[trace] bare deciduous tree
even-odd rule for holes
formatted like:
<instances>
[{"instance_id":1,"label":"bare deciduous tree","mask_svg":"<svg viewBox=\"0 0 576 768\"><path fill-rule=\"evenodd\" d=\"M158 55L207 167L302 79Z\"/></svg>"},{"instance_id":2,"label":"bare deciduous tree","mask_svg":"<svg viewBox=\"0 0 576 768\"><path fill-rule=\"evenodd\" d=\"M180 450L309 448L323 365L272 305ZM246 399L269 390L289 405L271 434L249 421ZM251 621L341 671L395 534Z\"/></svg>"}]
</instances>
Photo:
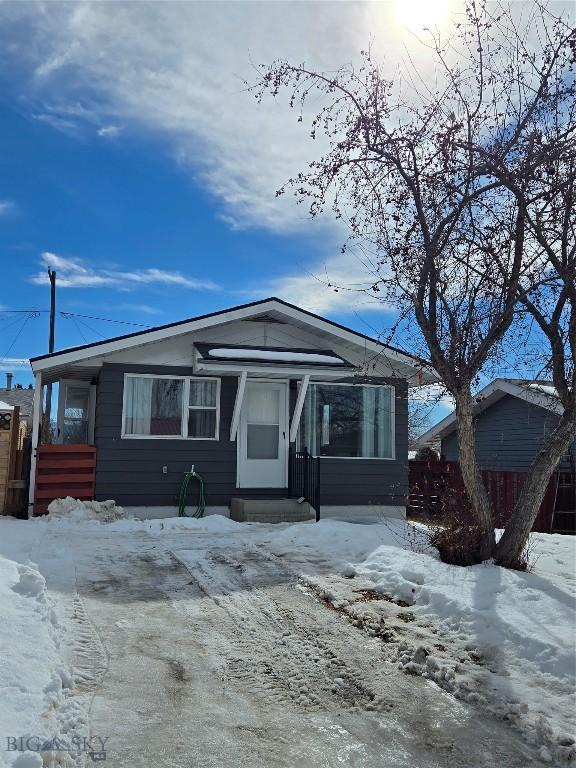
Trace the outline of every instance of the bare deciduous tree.
<instances>
[{"instance_id":1,"label":"bare deciduous tree","mask_svg":"<svg viewBox=\"0 0 576 768\"><path fill-rule=\"evenodd\" d=\"M576 142L576 123L572 114L571 129L562 136L565 143L560 158L550 157L548 168L537 170L525 200L529 235L540 258L534 260L539 274L534 271L522 281L519 287L519 300L534 321L548 345L548 361L547 368L563 410L555 430L545 439L529 470L527 478L517 501L512 518L498 544L495 557L502 565L513 566L519 562L551 476L563 456L576 437ZM561 128L566 127L564 114ZM554 132L558 139L557 122ZM571 108L576 111L576 99ZM565 88L563 81L557 87Z\"/></svg>"},{"instance_id":2,"label":"bare deciduous tree","mask_svg":"<svg viewBox=\"0 0 576 768\"><path fill-rule=\"evenodd\" d=\"M569 89L550 89L550 81L562 72L568 77L573 61L573 38L565 25L535 3L529 17L516 19L511 8L491 10L472 0L448 43L431 34L428 45L432 75L409 71L387 79L369 51L364 52L361 67L349 65L331 74L281 60L262 68L260 82L252 87L258 99L288 90L290 106L299 108L299 121L312 94L324 104L311 120L311 137L322 133L329 142L328 150L282 189L292 188L299 201L308 201L313 218L330 207L337 218L347 220L353 241L371 244L375 254L369 267L373 277L372 293L412 314L437 372L455 401L462 476L477 520L478 535L477 560L493 556L495 545L491 506L475 457L472 391L480 373L494 355L515 320L519 294L532 295L529 277L537 260L527 243L536 231L529 203L531 181L555 148L537 142L534 127L542 115L562 113L570 99ZM537 42L529 52L524 41L531 36Z\"/></svg>"}]
</instances>

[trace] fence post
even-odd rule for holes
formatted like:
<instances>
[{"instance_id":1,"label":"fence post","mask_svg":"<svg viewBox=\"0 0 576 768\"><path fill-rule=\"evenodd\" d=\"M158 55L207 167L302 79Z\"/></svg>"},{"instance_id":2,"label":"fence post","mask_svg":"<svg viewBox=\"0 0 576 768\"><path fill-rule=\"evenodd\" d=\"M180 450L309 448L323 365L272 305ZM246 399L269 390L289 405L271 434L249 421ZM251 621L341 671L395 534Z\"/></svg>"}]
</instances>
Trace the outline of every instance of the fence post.
<instances>
[{"instance_id":1,"label":"fence post","mask_svg":"<svg viewBox=\"0 0 576 768\"><path fill-rule=\"evenodd\" d=\"M6 481L6 492L4 504L5 504L4 512L10 515L13 511L15 492L13 482L20 479L16 477L16 464L20 430L20 407L15 405L12 415L9 444L8 469Z\"/></svg>"}]
</instances>

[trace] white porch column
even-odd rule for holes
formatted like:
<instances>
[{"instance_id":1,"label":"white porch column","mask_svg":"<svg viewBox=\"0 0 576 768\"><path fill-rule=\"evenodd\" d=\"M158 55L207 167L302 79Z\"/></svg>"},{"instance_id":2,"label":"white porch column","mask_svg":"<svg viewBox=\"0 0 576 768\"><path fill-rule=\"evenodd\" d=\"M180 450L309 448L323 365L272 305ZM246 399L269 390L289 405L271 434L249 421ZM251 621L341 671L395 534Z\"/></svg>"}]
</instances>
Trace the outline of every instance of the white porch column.
<instances>
[{"instance_id":1,"label":"white porch column","mask_svg":"<svg viewBox=\"0 0 576 768\"><path fill-rule=\"evenodd\" d=\"M306 374L303 378L298 394L293 414L290 430L289 438L290 442L295 442L297 433L303 407L310 380L310 375Z\"/></svg>"},{"instance_id":2,"label":"white porch column","mask_svg":"<svg viewBox=\"0 0 576 768\"><path fill-rule=\"evenodd\" d=\"M37 460L36 453L39 441L42 412L42 373L40 370L35 376L35 385L33 402L31 448L30 476L28 510L28 518L33 517L33 508L35 493L36 467Z\"/></svg>"},{"instance_id":3,"label":"white porch column","mask_svg":"<svg viewBox=\"0 0 576 768\"><path fill-rule=\"evenodd\" d=\"M239 379L234 408L230 431L230 440L234 441L236 438L240 417L247 377L247 371L242 371Z\"/></svg>"}]
</instances>

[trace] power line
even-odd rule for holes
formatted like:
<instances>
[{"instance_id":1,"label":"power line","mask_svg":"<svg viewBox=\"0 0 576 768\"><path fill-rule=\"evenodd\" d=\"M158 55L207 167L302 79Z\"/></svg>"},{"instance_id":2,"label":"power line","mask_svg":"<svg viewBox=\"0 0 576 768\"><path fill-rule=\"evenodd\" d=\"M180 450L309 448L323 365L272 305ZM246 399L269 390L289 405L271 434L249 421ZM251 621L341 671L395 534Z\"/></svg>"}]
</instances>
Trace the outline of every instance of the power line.
<instances>
[{"instance_id":1,"label":"power line","mask_svg":"<svg viewBox=\"0 0 576 768\"><path fill-rule=\"evenodd\" d=\"M145 328L150 328L153 326L122 320L93 316L89 316L82 314L77 313L60 311L59 313L62 317L69 318L73 317L86 319L93 320L103 321L111 323L128 325L133 326Z\"/></svg>"},{"instance_id":2,"label":"power line","mask_svg":"<svg viewBox=\"0 0 576 768\"><path fill-rule=\"evenodd\" d=\"M83 320L78 318L77 322L81 323L82 325L94 334L105 340L108 338L100 332L93 328L89 325ZM76 318L74 318L74 317L70 319L73 319L76 323Z\"/></svg>"},{"instance_id":3,"label":"power line","mask_svg":"<svg viewBox=\"0 0 576 768\"><path fill-rule=\"evenodd\" d=\"M70 317L65 319L69 319L73 322L77 329L79 334L84 342L87 344L89 343L87 338L84 334L75 318L74 317Z\"/></svg>"},{"instance_id":4,"label":"power line","mask_svg":"<svg viewBox=\"0 0 576 768\"><path fill-rule=\"evenodd\" d=\"M3 314L10 313L33 313L38 316L40 313L47 313L51 310L31 309L0 309L0 313L5 313Z\"/></svg>"},{"instance_id":5,"label":"power line","mask_svg":"<svg viewBox=\"0 0 576 768\"><path fill-rule=\"evenodd\" d=\"M108 318L97 316L92 316L66 311L60 311L57 313L63 317L76 317L107 322L116 324L120 324L146 328L150 328L152 326L131 321L122 320L113 318ZM0 309L0 314L24 314L36 316L45 313L49 313L50 309ZM0 318L0 323L6 320L10 318Z\"/></svg>"},{"instance_id":6,"label":"power line","mask_svg":"<svg viewBox=\"0 0 576 768\"><path fill-rule=\"evenodd\" d=\"M8 348L6 352L4 353L3 358L7 358L9 354L12 350L18 339L22 333L29 320L32 319L33 315L29 315L25 317L20 328L18 330L16 334ZM21 320L19 317L17 322Z\"/></svg>"}]
</instances>

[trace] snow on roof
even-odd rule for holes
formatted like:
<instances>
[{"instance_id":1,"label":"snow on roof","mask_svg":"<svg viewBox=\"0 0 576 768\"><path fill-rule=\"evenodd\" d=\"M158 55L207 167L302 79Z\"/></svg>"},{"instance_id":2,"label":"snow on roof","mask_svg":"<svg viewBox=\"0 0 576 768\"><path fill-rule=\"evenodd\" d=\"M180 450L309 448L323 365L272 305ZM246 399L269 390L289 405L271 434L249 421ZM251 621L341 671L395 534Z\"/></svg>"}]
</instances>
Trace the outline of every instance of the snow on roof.
<instances>
[{"instance_id":1,"label":"snow on roof","mask_svg":"<svg viewBox=\"0 0 576 768\"><path fill-rule=\"evenodd\" d=\"M274 350L243 348L233 348L220 347L210 349L208 353L210 357L234 360L240 359L245 360L258 360L265 361L311 363L333 365L346 365L346 362L339 356L323 353L283 350Z\"/></svg>"},{"instance_id":2,"label":"snow on roof","mask_svg":"<svg viewBox=\"0 0 576 768\"><path fill-rule=\"evenodd\" d=\"M13 410L14 410L14 406L11 405L2 401L0 401L0 411Z\"/></svg>"},{"instance_id":3,"label":"snow on roof","mask_svg":"<svg viewBox=\"0 0 576 768\"><path fill-rule=\"evenodd\" d=\"M558 392L554 386L546 384L542 384L537 382L532 382L527 384L527 388L533 389L539 392L553 397L558 398Z\"/></svg>"}]
</instances>

